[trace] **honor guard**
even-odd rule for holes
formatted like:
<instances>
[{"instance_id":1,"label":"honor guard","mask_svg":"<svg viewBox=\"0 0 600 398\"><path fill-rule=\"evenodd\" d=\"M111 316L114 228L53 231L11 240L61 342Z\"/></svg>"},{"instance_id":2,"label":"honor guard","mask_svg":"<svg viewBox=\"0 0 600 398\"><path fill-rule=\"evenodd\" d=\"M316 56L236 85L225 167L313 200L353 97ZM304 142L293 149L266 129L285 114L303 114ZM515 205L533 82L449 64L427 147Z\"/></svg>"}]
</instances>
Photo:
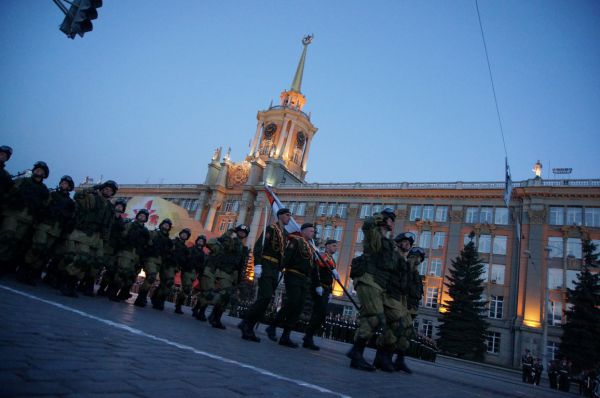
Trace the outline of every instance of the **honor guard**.
<instances>
[{"instance_id":1,"label":"honor guard","mask_svg":"<svg viewBox=\"0 0 600 398\"><path fill-rule=\"evenodd\" d=\"M283 208L278 210L277 215L277 222L267 227L265 232L259 237L254 246L254 278L258 280L258 293L257 298L253 305L249 308L244 319L238 326L242 332L242 339L257 342L261 341L255 334L253 329L255 324L263 317L277 287L278 281L278 275L282 268L282 261L287 240L287 233L285 226L289 223L291 216L289 209Z\"/></svg>"},{"instance_id":2,"label":"honor guard","mask_svg":"<svg viewBox=\"0 0 600 398\"><path fill-rule=\"evenodd\" d=\"M303 341L303 347L314 350L319 350L319 348L314 342L313 336L322 327L325 320L329 298L332 293L333 289L334 280L339 280L339 275L336 269L336 264L333 256L338 250L337 241L333 239L328 239L325 244L325 253L317 260L319 278L314 280L321 283L317 284L313 283L311 290L311 295L313 303L311 316Z\"/></svg>"},{"instance_id":3,"label":"honor guard","mask_svg":"<svg viewBox=\"0 0 600 398\"><path fill-rule=\"evenodd\" d=\"M319 274L315 267L315 260L316 254L310 242L314 237L315 231L314 224L306 223L301 226L301 232L288 235L288 243L285 251L283 263L284 267L285 297L282 307L271 324L266 330L269 338L276 341L276 326L283 326L283 332L278 344L292 348L298 348L297 344L290 339L290 334L297 322L303 309L307 293L311 285L316 286L315 291L318 296L322 296L325 292L319 281Z\"/></svg>"}]
</instances>

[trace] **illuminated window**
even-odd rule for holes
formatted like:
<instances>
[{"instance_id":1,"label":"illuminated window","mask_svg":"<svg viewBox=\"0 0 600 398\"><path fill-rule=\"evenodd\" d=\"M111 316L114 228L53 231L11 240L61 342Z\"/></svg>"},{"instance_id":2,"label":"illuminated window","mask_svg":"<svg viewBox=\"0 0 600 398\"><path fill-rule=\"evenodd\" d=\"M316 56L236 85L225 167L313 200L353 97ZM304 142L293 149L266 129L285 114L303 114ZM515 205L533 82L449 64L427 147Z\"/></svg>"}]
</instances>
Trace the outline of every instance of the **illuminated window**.
<instances>
[{"instance_id":1,"label":"illuminated window","mask_svg":"<svg viewBox=\"0 0 600 398\"><path fill-rule=\"evenodd\" d=\"M436 209L435 221L438 222L446 222L447 220L448 210L447 206L438 206Z\"/></svg>"},{"instance_id":2,"label":"illuminated window","mask_svg":"<svg viewBox=\"0 0 600 398\"><path fill-rule=\"evenodd\" d=\"M326 227L325 225L323 236L324 239L330 239L333 235L333 228L331 225L327 225Z\"/></svg>"},{"instance_id":3,"label":"illuminated window","mask_svg":"<svg viewBox=\"0 0 600 398\"><path fill-rule=\"evenodd\" d=\"M426 259L421 263L420 263L418 268L419 270L419 274L423 276L426 275L427 270L428 266L428 259Z\"/></svg>"},{"instance_id":4,"label":"illuminated window","mask_svg":"<svg viewBox=\"0 0 600 398\"><path fill-rule=\"evenodd\" d=\"M508 217L509 211L508 213L508 208L502 207L500 208L495 208L495 214L494 223L498 225L507 225L508 223Z\"/></svg>"},{"instance_id":5,"label":"illuminated window","mask_svg":"<svg viewBox=\"0 0 600 398\"><path fill-rule=\"evenodd\" d=\"M497 354L499 353L500 343L501 334L498 332L494 332L488 331L486 332L487 352L490 353Z\"/></svg>"},{"instance_id":6,"label":"illuminated window","mask_svg":"<svg viewBox=\"0 0 600 398\"><path fill-rule=\"evenodd\" d=\"M322 237L323 227L323 225L318 224L316 225L315 226L315 237L318 238Z\"/></svg>"},{"instance_id":7,"label":"illuminated window","mask_svg":"<svg viewBox=\"0 0 600 398\"><path fill-rule=\"evenodd\" d=\"M548 342L546 348L547 356L549 360L554 360L558 358L559 347L559 343L557 342Z\"/></svg>"}]
</instances>

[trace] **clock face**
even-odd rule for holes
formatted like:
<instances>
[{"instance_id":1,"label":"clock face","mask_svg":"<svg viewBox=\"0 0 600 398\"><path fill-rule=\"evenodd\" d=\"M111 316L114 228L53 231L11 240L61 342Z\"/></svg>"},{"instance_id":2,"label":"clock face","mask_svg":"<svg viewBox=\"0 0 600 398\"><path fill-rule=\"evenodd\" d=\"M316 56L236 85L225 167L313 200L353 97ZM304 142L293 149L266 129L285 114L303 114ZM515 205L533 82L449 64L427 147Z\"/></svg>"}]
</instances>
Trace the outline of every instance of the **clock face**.
<instances>
[{"instance_id":1,"label":"clock face","mask_svg":"<svg viewBox=\"0 0 600 398\"><path fill-rule=\"evenodd\" d=\"M271 139L276 131L277 130L277 126L275 124L271 123L265 127L265 136L267 139Z\"/></svg>"}]
</instances>

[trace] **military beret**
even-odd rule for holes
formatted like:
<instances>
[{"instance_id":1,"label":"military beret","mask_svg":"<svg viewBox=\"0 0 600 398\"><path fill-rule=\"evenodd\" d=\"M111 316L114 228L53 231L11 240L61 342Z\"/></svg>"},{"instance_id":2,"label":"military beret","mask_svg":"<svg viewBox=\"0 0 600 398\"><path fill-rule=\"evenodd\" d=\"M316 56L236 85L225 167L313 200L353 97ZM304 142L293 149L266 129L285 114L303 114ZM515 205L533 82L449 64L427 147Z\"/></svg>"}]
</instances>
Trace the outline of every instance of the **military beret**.
<instances>
[{"instance_id":1,"label":"military beret","mask_svg":"<svg viewBox=\"0 0 600 398\"><path fill-rule=\"evenodd\" d=\"M285 214L291 214L291 211L289 209L285 208L282 208L277 211L277 216L279 216Z\"/></svg>"},{"instance_id":2,"label":"military beret","mask_svg":"<svg viewBox=\"0 0 600 398\"><path fill-rule=\"evenodd\" d=\"M302 223L301 230L303 230L307 228L312 228L310 227L314 228L314 224L310 223L304 223L303 225Z\"/></svg>"},{"instance_id":3,"label":"military beret","mask_svg":"<svg viewBox=\"0 0 600 398\"><path fill-rule=\"evenodd\" d=\"M334 244L337 243L337 240L333 239L328 239L325 244L326 245Z\"/></svg>"}]
</instances>

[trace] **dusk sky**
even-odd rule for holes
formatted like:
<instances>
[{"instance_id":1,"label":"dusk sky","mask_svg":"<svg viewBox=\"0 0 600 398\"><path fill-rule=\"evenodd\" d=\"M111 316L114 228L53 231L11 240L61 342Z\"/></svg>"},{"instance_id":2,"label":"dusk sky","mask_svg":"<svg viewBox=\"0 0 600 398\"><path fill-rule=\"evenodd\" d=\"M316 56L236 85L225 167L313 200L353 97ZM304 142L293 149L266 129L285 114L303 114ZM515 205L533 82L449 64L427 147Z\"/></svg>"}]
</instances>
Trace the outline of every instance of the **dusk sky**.
<instances>
[{"instance_id":1,"label":"dusk sky","mask_svg":"<svg viewBox=\"0 0 600 398\"><path fill-rule=\"evenodd\" d=\"M62 174L71 174L77 183L87 176L115 180L121 183L203 183L208 163L216 147L232 147L232 160L243 161L256 128L256 113L279 101L279 92L289 88L302 50L301 39L307 32L316 35L309 47L302 88L312 120L319 129L312 144L307 177L308 182L376 182L503 181L504 153L474 1L210 1L104 0L92 32L70 41L58 28L64 15L51 0L4 0L0 2L0 144L10 144L16 152L6 167L12 174L30 167L36 160L45 160L51 168L50 186L54 186ZM532 166L539 158L544 166L543 178L552 178L551 167L573 167L572 178L600 178L600 1L493 1L483 0L479 2L514 181L533 177Z\"/></svg>"}]
</instances>

